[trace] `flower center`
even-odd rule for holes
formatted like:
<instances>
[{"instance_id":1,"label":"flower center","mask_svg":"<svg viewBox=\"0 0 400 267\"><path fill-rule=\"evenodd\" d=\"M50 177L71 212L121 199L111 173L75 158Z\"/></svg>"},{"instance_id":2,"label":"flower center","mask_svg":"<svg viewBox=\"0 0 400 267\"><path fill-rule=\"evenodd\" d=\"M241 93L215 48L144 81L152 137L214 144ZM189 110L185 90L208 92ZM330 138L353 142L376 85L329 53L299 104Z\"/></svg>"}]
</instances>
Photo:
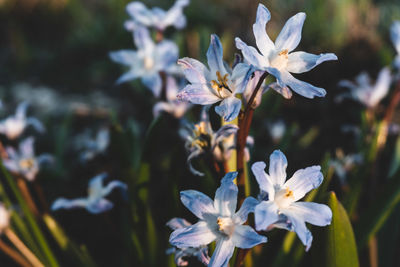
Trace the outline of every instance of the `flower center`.
<instances>
[{"instance_id":1,"label":"flower center","mask_svg":"<svg viewBox=\"0 0 400 267\"><path fill-rule=\"evenodd\" d=\"M227 83L228 83L228 73L223 76L221 74L218 70L216 73L218 81L213 80L209 83L211 83L211 87L215 90L220 98L225 98L231 96L232 92Z\"/></svg>"},{"instance_id":2,"label":"flower center","mask_svg":"<svg viewBox=\"0 0 400 267\"><path fill-rule=\"evenodd\" d=\"M286 68L288 61L288 49L283 49L285 50L282 50L273 57L272 60L270 60L271 67L275 68L279 70Z\"/></svg>"},{"instance_id":3,"label":"flower center","mask_svg":"<svg viewBox=\"0 0 400 267\"><path fill-rule=\"evenodd\" d=\"M288 188L284 189L282 189L278 191L275 195L274 201L278 206L280 208L285 208L289 206L290 204L294 202L294 196L293 191Z\"/></svg>"},{"instance_id":4,"label":"flower center","mask_svg":"<svg viewBox=\"0 0 400 267\"><path fill-rule=\"evenodd\" d=\"M234 223L230 217L218 217L217 222L218 226L218 230L222 233L228 236L231 236L234 232L235 228L235 224Z\"/></svg>"},{"instance_id":5,"label":"flower center","mask_svg":"<svg viewBox=\"0 0 400 267\"><path fill-rule=\"evenodd\" d=\"M149 57L145 57L144 60L144 67L147 71L148 70L152 69L154 65L154 61L153 58Z\"/></svg>"},{"instance_id":6,"label":"flower center","mask_svg":"<svg viewBox=\"0 0 400 267\"><path fill-rule=\"evenodd\" d=\"M210 139L211 141L210 133L208 133L207 128L207 123L203 121L201 121L201 122L195 125L194 134L195 137L193 141L192 142L192 147L194 146L198 146L203 148L208 146Z\"/></svg>"},{"instance_id":7,"label":"flower center","mask_svg":"<svg viewBox=\"0 0 400 267\"><path fill-rule=\"evenodd\" d=\"M19 166L23 169L29 169L33 167L34 165L34 159L30 158L26 159L23 159L19 161Z\"/></svg>"}]
</instances>

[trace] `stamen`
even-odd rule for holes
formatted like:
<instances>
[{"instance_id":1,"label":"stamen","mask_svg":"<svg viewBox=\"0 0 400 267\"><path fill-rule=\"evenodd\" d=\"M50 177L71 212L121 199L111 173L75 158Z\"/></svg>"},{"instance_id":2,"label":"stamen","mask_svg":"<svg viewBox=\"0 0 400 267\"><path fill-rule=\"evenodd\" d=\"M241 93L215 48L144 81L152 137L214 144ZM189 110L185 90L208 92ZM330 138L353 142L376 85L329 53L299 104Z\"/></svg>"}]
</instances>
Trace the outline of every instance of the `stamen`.
<instances>
[{"instance_id":1,"label":"stamen","mask_svg":"<svg viewBox=\"0 0 400 267\"><path fill-rule=\"evenodd\" d=\"M290 188L286 188L285 197L288 198L293 198L294 197L293 193L294 192L288 189Z\"/></svg>"},{"instance_id":2,"label":"stamen","mask_svg":"<svg viewBox=\"0 0 400 267\"><path fill-rule=\"evenodd\" d=\"M281 51L277 54L280 56L284 56L287 60L288 58L288 49L285 49Z\"/></svg>"}]
</instances>

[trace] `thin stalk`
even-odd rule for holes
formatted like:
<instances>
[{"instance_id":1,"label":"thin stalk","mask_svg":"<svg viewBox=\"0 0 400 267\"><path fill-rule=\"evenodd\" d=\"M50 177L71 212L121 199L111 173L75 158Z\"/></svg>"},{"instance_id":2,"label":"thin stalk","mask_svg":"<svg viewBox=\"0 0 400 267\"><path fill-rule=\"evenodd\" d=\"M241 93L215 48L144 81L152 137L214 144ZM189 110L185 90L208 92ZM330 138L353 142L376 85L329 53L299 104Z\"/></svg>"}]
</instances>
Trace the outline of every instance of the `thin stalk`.
<instances>
[{"instance_id":1,"label":"thin stalk","mask_svg":"<svg viewBox=\"0 0 400 267\"><path fill-rule=\"evenodd\" d=\"M41 204L43 213L45 214L49 212L49 206L44 195L42 188L36 179L33 182L33 186L37 196L38 197Z\"/></svg>"},{"instance_id":2,"label":"thin stalk","mask_svg":"<svg viewBox=\"0 0 400 267\"><path fill-rule=\"evenodd\" d=\"M22 267L32 267L32 265L27 261L16 251L11 247L5 243L1 240L0 241L0 250L2 251L11 258Z\"/></svg>"},{"instance_id":3,"label":"thin stalk","mask_svg":"<svg viewBox=\"0 0 400 267\"><path fill-rule=\"evenodd\" d=\"M35 217L39 217L39 211L32 197L25 181L22 177L18 176L17 179L17 184L19 188L21 193L27 204L34 215Z\"/></svg>"},{"instance_id":4,"label":"thin stalk","mask_svg":"<svg viewBox=\"0 0 400 267\"><path fill-rule=\"evenodd\" d=\"M9 228L7 228L4 232L4 233L7 237L21 253L23 255L24 255L27 260L35 267L44 267L44 266L40 261L25 245L13 231Z\"/></svg>"}]
</instances>

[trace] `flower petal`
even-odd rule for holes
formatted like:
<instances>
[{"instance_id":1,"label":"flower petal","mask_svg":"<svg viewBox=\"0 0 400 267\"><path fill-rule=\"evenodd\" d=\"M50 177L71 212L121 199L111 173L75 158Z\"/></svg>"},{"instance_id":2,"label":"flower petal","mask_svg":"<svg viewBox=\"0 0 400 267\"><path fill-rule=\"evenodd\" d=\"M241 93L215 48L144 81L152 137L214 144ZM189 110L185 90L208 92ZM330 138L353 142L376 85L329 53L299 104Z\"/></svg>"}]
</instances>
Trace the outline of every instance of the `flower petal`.
<instances>
[{"instance_id":1,"label":"flower petal","mask_svg":"<svg viewBox=\"0 0 400 267\"><path fill-rule=\"evenodd\" d=\"M268 86L283 96L284 98L289 99L292 97L292 91L287 87L286 86L282 87L276 82L269 84Z\"/></svg>"},{"instance_id":2,"label":"flower petal","mask_svg":"<svg viewBox=\"0 0 400 267\"><path fill-rule=\"evenodd\" d=\"M148 29L144 27L140 26L134 28L133 34L134 36L134 42L138 50L151 51L154 47L155 46L150 36L150 33Z\"/></svg>"},{"instance_id":3,"label":"flower petal","mask_svg":"<svg viewBox=\"0 0 400 267\"><path fill-rule=\"evenodd\" d=\"M264 57L253 47L249 46L243 42L240 38L236 37L235 40L236 45L237 49L241 50L242 53L244 57L247 62L248 63L253 65L260 69L264 69L269 66L269 64L268 60Z\"/></svg>"},{"instance_id":4,"label":"flower petal","mask_svg":"<svg viewBox=\"0 0 400 267\"><path fill-rule=\"evenodd\" d=\"M26 116L26 112L29 105L30 104L26 101L24 101L18 105L16 111L15 117L18 119L24 119Z\"/></svg>"},{"instance_id":5,"label":"flower petal","mask_svg":"<svg viewBox=\"0 0 400 267\"><path fill-rule=\"evenodd\" d=\"M311 233L307 228L304 221L295 213L285 209L284 213L288 218L289 219L291 224L291 228L295 231L301 241L306 247L306 251L308 251L311 246L313 238L312 234Z\"/></svg>"},{"instance_id":6,"label":"flower petal","mask_svg":"<svg viewBox=\"0 0 400 267\"><path fill-rule=\"evenodd\" d=\"M270 179L273 184L274 185L278 185L280 186L284 184L286 179L286 169L288 164L285 156L280 150L276 150L270 155L269 170L269 175Z\"/></svg>"},{"instance_id":7,"label":"flower petal","mask_svg":"<svg viewBox=\"0 0 400 267\"><path fill-rule=\"evenodd\" d=\"M174 230L186 227L191 226L191 223L190 223L186 220L182 218L174 218L170 220L166 223L167 226L173 230Z\"/></svg>"},{"instance_id":8,"label":"flower petal","mask_svg":"<svg viewBox=\"0 0 400 267\"><path fill-rule=\"evenodd\" d=\"M137 1L129 3L126 7L126 11L130 16L144 25L151 25L152 21L152 16L153 18L151 11L141 2Z\"/></svg>"},{"instance_id":9,"label":"flower petal","mask_svg":"<svg viewBox=\"0 0 400 267\"><path fill-rule=\"evenodd\" d=\"M291 17L285 24L283 28L277 38L275 42L276 50L279 51L287 49L289 53L290 52L295 49L298 45L301 39L302 28L306 17L306 14L302 12L299 13Z\"/></svg>"},{"instance_id":10,"label":"flower petal","mask_svg":"<svg viewBox=\"0 0 400 267\"><path fill-rule=\"evenodd\" d=\"M170 25L174 25L176 29L181 29L185 27L186 25L186 19L184 15L183 14L183 8L189 4L189 0L179 0L175 2L175 3L166 13L162 24L163 24L164 28Z\"/></svg>"},{"instance_id":11,"label":"flower petal","mask_svg":"<svg viewBox=\"0 0 400 267\"><path fill-rule=\"evenodd\" d=\"M169 241L172 245L182 248L187 247L198 247L202 245L206 245L210 243L216 239L217 235L212 231L207 222L203 221L200 221L195 224L187 227L178 229L171 233Z\"/></svg>"},{"instance_id":12,"label":"flower petal","mask_svg":"<svg viewBox=\"0 0 400 267\"><path fill-rule=\"evenodd\" d=\"M400 21L395 21L392 25L390 29L390 35L394 46L398 54L400 54Z\"/></svg>"},{"instance_id":13,"label":"flower petal","mask_svg":"<svg viewBox=\"0 0 400 267\"><path fill-rule=\"evenodd\" d=\"M267 242L267 238L264 236L258 234L254 229L247 225L238 225L235 227L235 231L232 237L232 240L235 246L244 249L248 249L253 247L259 244Z\"/></svg>"},{"instance_id":14,"label":"flower petal","mask_svg":"<svg viewBox=\"0 0 400 267\"><path fill-rule=\"evenodd\" d=\"M288 188L293 191L294 197L294 201L301 199L307 193L311 190L317 188L322 183L323 179L323 175L320 170L321 170L321 166L313 166L301 169L295 172L293 176L284 184L284 187Z\"/></svg>"},{"instance_id":15,"label":"flower petal","mask_svg":"<svg viewBox=\"0 0 400 267\"><path fill-rule=\"evenodd\" d=\"M261 162L256 162L252 165L251 169L259 185L260 190L264 191L264 192L268 193L268 200L273 200L275 192L274 187L271 181L269 176L265 171L266 165L265 163L260 161Z\"/></svg>"},{"instance_id":16,"label":"flower petal","mask_svg":"<svg viewBox=\"0 0 400 267\"><path fill-rule=\"evenodd\" d=\"M326 61L334 60L338 60L336 55L332 53L322 54L317 55L304 52L293 52L288 55L288 59L287 70L292 73L301 73L306 72L312 69L318 65Z\"/></svg>"},{"instance_id":17,"label":"flower petal","mask_svg":"<svg viewBox=\"0 0 400 267\"><path fill-rule=\"evenodd\" d=\"M108 54L112 61L128 66L130 66L134 64L135 62L139 60L137 54L137 52L132 50L121 50L117 51L111 52Z\"/></svg>"},{"instance_id":18,"label":"flower petal","mask_svg":"<svg viewBox=\"0 0 400 267\"><path fill-rule=\"evenodd\" d=\"M237 172L228 172L221 180L221 186L217 190L215 194L214 202L214 206L217 212L221 216L230 217L234 215L236 209L238 189L237 185L232 182L237 177Z\"/></svg>"},{"instance_id":19,"label":"flower petal","mask_svg":"<svg viewBox=\"0 0 400 267\"><path fill-rule=\"evenodd\" d=\"M380 71L380 72L377 78L377 79L371 98L369 102L371 107L376 106L387 94L389 90L392 79L391 75L390 70L387 66Z\"/></svg>"},{"instance_id":20,"label":"flower petal","mask_svg":"<svg viewBox=\"0 0 400 267\"><path fill-rule=\"evenodd\" d=\"M168 71L169 68L174 65L175 65L176 68L176 63L178 59L179 55L179 50L177 46L174 42L165 40L157 44L155 51L156 51L158 60L157 60L160 65L159 69L162 70Z\"/></svg>"},{"instance_id":21,"label":"flower petal","mask_svg":"<svg viewBox=\"0 0 400 267\"><path fill-rule=\"evenodd\" d=\"M194 84L190 84L186 86L178 93L177 98L180 100L184 101L188 101L194 104L208 105L213 104L221 100L220 98L212 93L209 87L208 88L205 84L195 83Z\"/></svg>"},{"instance_id":22,"label":"flower petal","mask_svg":"<svg viewBox=\"0 0 400 267\"><path fill-rule=\"evenodd\" d=\"M239 210L237 211L233 217L233 219L236 224L243 224L247 219L249 213L254 212L255 207L259 202L258 200L252 197L247 197L242 204Z\"/></svg>"},{"instance_id":23,"label":"flower petal","mask_svg":"<svg viewBox=\"0 0 400 267\"><path fill-rule=\"evenodd\" d=\"M19 149L21 156L28 158L33 157L34 157L34 143L35 141L33 137L29 137L25 139L19 144Z\"/></svg>"},{"instance_id":24,"label":"flower petal","mask_svg":"<svg viewBox=\"0 0 400 267\"><path fill-rule=\"evenodd\" d=\"M116 180L109 182L107 186L102 189L102 195L105 196L106 196L111 193L114 189L119 188L122 192L126 192L128 188L127 184L124 183L120 181Z\"/></svg>"},{"instance_id":25,"label":"flower petal","mask_svg":"<svg viewBox=\"0 0 400 267\"><path fill-rule=\"evenodd\" d=\"M245 63L240 63L236 64L232 72L232 74L231 79L234 84L235 91L233 92L236 94L243 93L247 87L248 83L252 78L255 71L255 67L251 65L249 65Z\"/></svg>"},{"instance_id":26,"label":"flower petal","mask_svg":"<svg viewBox=\"0 0 400 267\"><path fill-rule=\"evenodd\" d=\"M280 71L274 68L267 68L267 71L271 74L277 78L278 83L281 87L285 87L288 86L297 93L305 97L309 98L313 98L316 96L320 97L324 97L326 95L326 91L322 88L316 87L308 83L299 80L295 78L288 72L284 70L285 71Z\"/></svg>"},{"instance_id":27,"label":"flower petal","mask_svg":"<svg viewBox=\"0 0 400 267\"><path fill-rule=\"evenodd\" d=\"M216 247L209 263L208 267L225 267L228 265L229 261L233 254L235 246L234 245L231 239L225 238L220 238L216 243Z\"/></svg>"},{"instance_id":28,"label":"flower petal","mask_svg":"<svg viewBox=\"0 0 400 267\"><path fill-rule=\"evenodd\" d=\"M256 41L257 46L258 48L265 57L268 57L271 51L275 50L275 46L274 44L270 39L266 31L266 25L269 20L270 20L271 16L270 12L269 11L263 4L259 4L258 7L257 11L257 15L255 24L253 24L253 31Z\"/></svg>"},{"instance_id":29,"label":"flower petal","mask_svg":"<svg viewBox=\"0 0 400 267\"><path fill-rule=\"evenodd\" d=\"M312 202L295 202L290 205L288 209L292 212L297 214L297 216L306 222L319 226L325 226L330 224L332 219L332 212L330 208L326 205Z\"/></svg>"},{"instance_id":30,"label":"flower petal","mask_svg":"<svg viewBox=\"0 0 400 267\"><path fill-rule=\"evenodd\" d=\"M215 107L215 109L216 113L222 117L227 122L229 122L235 119L239 114L241 108L242 102L242 101L234 96L230 96L232 97L225 98L220 104L220 105Z\"/></svg>"},{"instance_id":31,"label":"flower petal","mask_svg":"<svg viewBox=\"0 0 400 267\"><path fill-rule=\"evenodd\" d=\"M150 89L155 97L159 97L161 93L162 87L162 81L161 77L159 73L154 73L150 75L143 76L141 80L144 85L149 89Z\"/></svg>"},{"instance_id":32,"label":"flower petal","mask_svg":"<svg viewBox=\"0 0 400 267\"><path fill-rule=\"evenodd\" d=\"M26 121L27 126L28 125L32 125L35 129L37 131L40 133L44 133L45 132L45 128L41 121L34 117L28 117Z\"/></svg>"},{"instance_id":33,"label":"flower petal","mask_svg":"<svg viewBox=\"0 0 400 267\"><path fill-rule=\"evenodd\" d=\"M207 196L204 194L198 191L194 190L185 190L180 193L181 200L185 207L189 209L196 216L201 219L206 219L211 215L216 214L216 210L215 210L213 201Z\"/></svg>"},{"instance_id":34,"label":"flower petal","mask_svg":"<svg viewBox=\"0 0 400 267\"><path fill-rule=\"evenodd\" d=\"M89 198L88 204L86 207L86 208L90 213L94 214L98 214L112 209L114 205L113 204L113 203L108 200L104 198L99 198L101 199L96 199L95 201L91 201Z\"/></svg>"},{"instance_id":35,"label":"flower petal","mask_svg":"<svg viewBox=\"0 0 400 267\"><path fill-rule=\"evenodd\" d=\"M212 76L215 76L217 71L219 71L222 76L226 74L227 72L224 65L223 58L223 49L220 40L216 34L212 34L209 47L207 51L207 59L210 70Z\"/></svg>"},{"instance_id":36,"label":"flower petal","mask_svg":"<svg viewBox=\"0 0 400 267\"><path fill-rule=\"evenodd\" d=\"M190 58L186 57L178 60L178 64L181 66L185 76L187 80L191 83L196 83L205 84L208 82L208 78L210 74L209 70L206 68L204 64L197 60Z\"/></svg>"},{"instance_id":37,"label":"flower petal","mask_svg":"<svg viewBox=\"0 0 400 267\"><path fill-rule=\"evenodd\" d=\"M255 207L254 215L255 213L255 222L256 230L259 231L266 230L268 226L269 226L279 220L278 210L278 206L272 201L263 201Z\"/></svg>"},{"instance_id":38,"label":"flower petal","mask_svg":"<svg viewBox=\"0 0 400 267\"><path fill-rule=\"evenodd\" d=\"M81 198L70 200L63 198L59 198L55 200L51 207L51 210L56 211L54 210L63 209L70 209L82 207L86 207L88 203L87 199L85 198Z\"/></svg>"}]
</instances>

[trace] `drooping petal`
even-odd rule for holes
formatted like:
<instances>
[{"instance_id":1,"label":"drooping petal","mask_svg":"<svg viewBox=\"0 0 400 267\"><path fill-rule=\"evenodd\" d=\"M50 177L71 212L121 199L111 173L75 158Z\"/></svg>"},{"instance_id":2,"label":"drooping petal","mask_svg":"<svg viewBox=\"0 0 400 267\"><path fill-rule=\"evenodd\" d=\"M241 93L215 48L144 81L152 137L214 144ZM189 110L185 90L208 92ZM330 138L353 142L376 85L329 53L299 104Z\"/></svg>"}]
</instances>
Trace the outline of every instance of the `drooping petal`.
<instances>
[{"instance_id":1,"label":"drooping petal","mask_svg":"<svg viewBox=\"0 0 400 267\"><path fill-rule=\"evenodd\" d=\"M19 119L24 119L26 116L26 112L29 105L30 104L26 101L25 101L21 103L17 106L17 108L16 112L15 117Z\"/></svg>"},{"instance_id":2,"label":"drooping petal","mask_svg":"<svg viewBox=\"0 0 400 267\"><path fill-rule=\"evenodd\" d=\"M87 207L85 206L89 203L88 202L86 198L81 198L70 200L63 198L59 198L55 200L51 207L51 210L56 211L54 210L63 209L70 209L82 207Z\"/></svg>"},{"instance_id":3,"label":"drooping petal","mask_svg":"<svg viewBox=\"0 0 400 267\"><path fill-rule=\"evenodd\" d=\"M118 188L124 192L128 189L128 186L124 183L120 181L115 180L108 183L108 185L102 189L102 195L105 196L106 196L111 193L114 189Z\"/></svg>"},{"instance_id":4,"label":"drooping petal","mask_svg":"<svg viewBox=\"0 0 400 267\"><path fill-rule=\"evenodd\" d=\"M110 51L109 56L114 62L122 64L128 66L132 66L135 62L139 60L137 54L137 52L132 50L120 50L118 51L111 52Z\"/></svg>"},{"instance_id":5,"label":"drooping petal","mask_svg":"<svg viewBox=\"0 0 400 267\"><path fill-rule=\"evenodd\" d=\"M256 69L253 65L249 65L245 63L238 63L234 68L232 74L231 79L234 84L235 91L233 92L236 94L243 93L246 89L249 82L251 80Z\"/></svg>"},{"instance_id":6,"label":"drooping petal","mask_svg":"<svg viewBox=\"0 0 400 267\"><path fill-rule=\"evenodd\" d=\"M39 165L46 164L50 164L54 163L55 160L53 155L45 153L46 154L41 154L41 155L37 157L37 161Z\"/></svg>"},{"instance_id":7,"label":"drooping petal","mask_svg":"<svg viewBox=\"0 0 400 267\"><path fill-rule=\"evenodd\" d=\"M97 214L111 210L113 208L114 204L108 200L104 198L99 198L101 199L97 199L94 201L89 200L87 205L86 208L89 212L93 214Z\"/></svg>"},{"instance_id":8,"label":"drooping petal","mask_svg":"<svg viewBox=\"0 0 400 267\"><path fill-rule=\"evenodd\" d=\"M40 133L44 133L45 132L45 128L43 124L38 119L34 117L28 117L26 121L26 125L32 125L35 129L37 131Z\"/></svg>"},{"instance_id":9,"label":"drooping petal","mask_svg":"<svg viewBox=\"0 0 400 267\"><path fill-rule=\"evenodd\" d=\"M19 149L21 156L29 158L34 156L34 143L35 141L33 137L29 137L19 143Z\"/></svg>"},{"instance_id":10,"label":"drooping petal","mask_svg":"<svg viewBox=\"0 0 400 267\"><path fill-rule=\"evenodd\" d=\"M186 227L191 226L191 223L182 218L174 218L170 220L166 223L167 226L173 230L174 230Z\"/></svg>"},{"instance_id":11,"label":"drooping petal","mask_svg":"<svg viewBox=\"0 0 400 267\"><path fill-rule=\"evenodd\" d=\"M251 64L260 69L264 69L269 66L269 63L267 59L263 56L253 47L249 46L243 42L240 38L236 37L235 40L236 45L237 49L241 50L243 56L247 62L247 63Z\"/></svg>"},{"instance_id":12,"label":"drooping petal","mask_svg":"<svg viewBox=\"0 0 400 267\"><path fill-rule=\"evenodd\" d=\"M224 65L223 58L223 49L220 40L216 34L212 34L209 47L207 51L207 59L210 70L212 76L216 75L216 71L219 71L222 76L226 74L227 72Z\"/></svg>"},{"instance_id":13,"label":"drooping petal","mask_svg":"<svg viewBox=\"0 0 400 267\"><path fill-rule=\"evenodd\" d=\"M377 78L377 79L371 98L369 102L372 107L377 105L380 101L382 99L386 96L389 90L392 79L391 75L390 70L387 66L380 71L380 72Z\"/></svg>"},{"instance_id":14,"label":"drooping petal","mask_svg":"<svg viewBox=\"0 0 400 267\"><path fill-rule=\"evenodd\" d=\"M181 66L185 76L188 81L193 84L194 83L206 84L208 81L208 77L210 76L210 72L209 71L204 64L197 60L190 58L186 57L178 60L178 64Z\"/></svg>"},{"instance_id":15,"label":"drooping petal","mask_svg":"<svg viewBox=\"0 0 400 267\"><path fill-rule=\"evenodd\" d=\"M291 224L291 228L295 231L301 241L306 247L306 251L308 251L311 246L313 238L312 234L311 233L307 228L304 221L295 213L285 210L284 213L288 218L289 219Z\"/></svg>"},{"instance_id":16,"label":"drooping petal","mask_svg":"<svg viewBox=\"0 0 400 267\"><path fill-rule=\"evenodd\" d=\"M136 27L133 32L135 44L139 51L140 50L146 51L150 51L154 48L154 44L150 36L150 33L148 29L140 26L141 27Z\"/></svg>"},{"instance_id":17,"label":"drooping petal","mask_svg":"<svg viewBox=\"0 0 400 267\"><path fill-rule=\"evenodd\" d=\"M285 86L283 87L278 84L278 83L275 82L267 85L275 91L282 95L284 98L289 99L292 97L292 92L289 88Z\"/></svg>"},{"instance_id":18,"label":"drooping petal","mask_svg":"<svg viewBox=\"0 0 400 267\"><path fill-rule=\"evenodd\" d=\"M174 25L176 29L181 29L185 27L186 25L186 19L184 15L183 14L183 8L189 4L189 0L179 0L175 2L175 3L166 13L164 18L162 22L164 28L165 28L170 25Z\"/></svg>"},{"instance_id":19,"label":"drooping petal","mask_svg":"<svg viewBox=\"0 0 400 267\"><path fill-rule=\"evenodd\" d=\"M238 225L235 227L235 231L232 237L232 240L235 246L244 249L248 249L253 247L259 244L267 242L267 238L264 236L258 234L254 229L247 225Z\"/></svg>"},{"instance_id":20,"label":"drooping petal","mask_svg":"<svg viewBox=\"0 0 400 267\"><path fill-rule=\"evenodd\" d=\"M304 221L318 226L325 226L330 224L332 219L332 212L330 208L326 205L312 202L296 202L291 204L288 208L290 212L295 214Z\"/></svg>"},{"instance_id":21,"label":"drooping petal","mask_svg":"<svg viewBox=\"0 0 400 267\"><path fill-rule=\"evenodd\" d=\"M254 71L251 76L247 83L245 90L243 94L246 104L247 105L251 98L264 72L260 71ZM261 103L262 95L266 92L268 91L268 87L263 84L262 83L259 89L258 87L258 90L254 99L251 105L254 109L260 105Z\"/></svg>"},{"instance_id":22,"label":"drooping petal","mask_svg":"<svg viewBox=\"0 0 400 267\"><path fill-rule=\"evenodd\" d=\"M228 172L221 180L221 186L217 190L215 194L214 202L214 206L218 214L225 217L231 217L235 213L237 202L238 186L232 182L237 177L237 172Z\"/></svg>"},{"instance_id":23,"label":"drooping petal","mask_svg":"<svg viewBox=\"0 0 400 267\"><path fill-rule=\"evenodd\" d=\"M276 50L279 51L287 49L289 53L290 52L295 49L298 45L301 39L302 29L306 16L306 14L302 12L299 13L291 17L285 24L283 28L277 38L275 42Z\"/></svg>"},{"instance_id":24,"label":"drooping petal","mask_svg":"<svg viewBox=\"0 0 400 267\"><path fill-rule=\"evenodd\" d=\"M150 89L155 97L159 97L161 93L162 87L162 80L159 73L154 73L154 74L143 76L142 79L141 78L143 84L149 89Z\"/></svg>"},{"instance_id":25,"label":"drooping petal","mask_svg":"<svg viewBox=\"0 0 400 267\"><path fill-rule=\"evenodd\" d=\"M20 169L17 161L8 159L3 159L3 164L7 170L9 170L11 172L19 172L19 168Z\"/></svg>"},{"instance_id":26,"label":"drooping petal","mask_svg":"<svg viewBox=\"0 0 400 267\"><path fill-rule=\"evenodd\" d=\"M266 165L265 163L260 161L261 162L256 162L252 165L251 169L259 185L260 189L268 193L268 200L273 200L275 192L273 184L270 179L269 175L265 172Z\"/></svg>"},{"instance_id":27,"label":"drooping petal","mask_svg":"<svg viewBox=\"0 0 400 267\"><path fill-rule=\"evenodd\" d=\"M253 26L253 31L256 41L257 46L258 48L265 57L269 56L270 52L275 50L275 46L274 44L270 39L266 31L266 25L269 20L270 20L271 16L270 12L269 11L262 3L258 5L256 21L254 25Z\"/></svg>"},{"instance_id":28,"label":"drooping petal","mask_svg":"<svg viewBox=\"0 0 400 267\"><path fill-rule=\"evenodd\" d=\"M209 263L208 267L226 267L229 261L233 254L235 246L232 241L231 239L226 238L222 238L217 241L216 246L216 247Z\"/></svg>"},{"instance_id":29,"label":"drooping petal","mask_svg":"<svg viewBox=\"0 0 400 267\"><path fill-rule=\"evenodd\" d=\"M204 176L205 174L195 169L193 165L192 164L192 160L200 155L204 152L202 149L197 149L193 151L189 154L189 155L187 159L187 163L191 172L195 175L200 176Z\"/></svg>"},{"instance_id":30,"label":"drooping petal","mask_svg":"<svg viewBox=\"0 0 400 267\"><path fill-rule=\"evenodd\" d=\"M168 71L169 69L172 65L176 65L179 55L179 50L177 46L174 42L166 40L163 41L157 44L156 49L157 56L157 60L160 65L159 69L161 70Z\"/></svg>"},{"instance_id":31,"label":"drooping petal","mask_svg":"<svg viewBox=\"0 0 400 267\"><path fill-rule=\"evenodd\" d=\"M235 119L239 114L241 107L242 103L240 99L239 99L234 96L230 96L232 97L225 98L220 104L220 105L215 107L215 109L216 113L222 117L227 122L229 122Z\"/></svg>"},{"instance_id":32,"label":"drooping petal","mask_svg":"<svg viewBox=\"0 0 400 267\"><path fill-rule=\"evenodd\" d=\"M257 231L266 230L268 226L274 223L279 220L278 210L278 206L272 201L263 201L255 207L254 215L255 213L255 223L256 229Z\"/></svg>"},{"instance_id":33,"label":"drooping petal","mask_svg":"<svg viewBox=\"0 0 400 267\"><path fill-rule=\"evenodd\" d=\"M126 8L127 13L135 20L136 20L142 24L148 26L150 26L153 20L151 11L141 2L137 1L136 2L132 2L127 5Z\"/></svg>"},{"instance_id":34,"label":"drooping petal","mask_svg":"<svg viewBox=\"0 0 400 267\"><path fill-rule=\"evenodd\" d=\"M95 198L95 199L103 197L102 193L103 189L103 182L107 177L108 176L107 173L101 173L90 179L88 187L89 197Z\"/></svg>"},{"instance_id":35,"label":"drooping petal","mask_svg":"<svg viewBox=\"0 0 400 267\"><path fill-rule=\"evenodd\" d=\"M336 55L332 53L322 54L317 55L309 53L303 52L293 52L288 55L288 57L287 70L292 73L301 73L306 72L312 69L318 65L326 61L334 60L338 60Z\"/></svg>"},{"instance_id":36,"label":"drooping petal","mask_svg":"<svg viewBox=\"0 0 400 267\"><path fill-rule=\"evenodd\" d=\"M238 130L239 129L237 125L232 124L228 124L223 126L213 135L215 136L214 141L214 142L212 145L212 149L216 148L214 147L216 146L225 139L229 137L233 134L235 134Z\"/></svg>"},{"instance_id":37,"label":"drooping petal","mask_svg":"<svg viewBox=\"0 0 400 267\"><path fill-rule=\"evenodd\" d=\"M323 175L320 170L321 170L321 166L313 166L302 169L295 172L293 176L284 184L284 187L289 188L293 193L294 197L294 201L301 199L307 193L311 190L317 188L322 183L323 179Z\"/></svg>"},{"instance_id":38,"label":"drooping petal","mask_svg":"<svg viewBox=\"0 0 400 267\"><path fill-rule=\"evenodd\" d=\"M200 219L206 219L210 217L210 215L212 215L216 214L216 210L215 210L213 201L207 196L204 194L198 191L194 190L185 190L180 193L181 200L185 207L187 208L195 215Z\"/></svg>"},{"instance_id":39,"label":"drooping petal","mask_svg":"<svg viewBox=\"0 0 400 267\"><path fill-rule=\"evenodd\" d=\"M286 179L286 169L288 164L287 161L286 157L280 150L276 150L270 155L269 170L269 175L270 179L273 184L274 185L278 185L280 186L284 184Z\"/></svg>"},{"instance_id":40,"label":"drooping petal","mask_svg":"<svg viewBox=\"0 0 400 267\"><path fill-rule=\"evenodd\" d=\"M188 101L194 104L209 105L221 101L221 99L217 96L211 92L210 88L206 85L204 84L197 83L193 84L190 84L186 86L178 93L177 98L183 101Z\"/></svg>"},{"instance_id":41,"label":"drooping petal","mask_svg":"<svg viewBox=\"0 0 400 267\"><path fill-rule=\"evenodd\" d=\"M278 83L281 87L285 87L288 86L297 93L305 97L309 98L313 98L316 96L320 97L324 97L326 95L326 91L322 88L316 87L308 83L299 80L293 77L289 72L284 70L280 71L274 68L267 68L267 71L278 79Z\"/></svg>"},{"instance_id":42,"label":"drooping petal","mask_svg":"<svg viewBox=\"0 0 400 267\"><path fill-rule=\"evenodd\" d=\"M254 212L255 207L259 202L258 200L252 197L247 197L243 202L240 208L233 217L235 224L242 224L247 221L248 214L252 212Z\"/></svg>"},{"instance_id":43,"label":"drooping petal","mask_svg":"<svg viewBox=\"0 0 400 267\"><path fill-rule=\"evenodd\" d=\"M178 229L171 233L169 241L173 246L176 246L181 248L186 247L198 247L202 245L206 245L214 241L217 237L216 233L210 228L207 222L203 221L200 221L195 224L187 227Z\"/></svg>"}]
</instances>

